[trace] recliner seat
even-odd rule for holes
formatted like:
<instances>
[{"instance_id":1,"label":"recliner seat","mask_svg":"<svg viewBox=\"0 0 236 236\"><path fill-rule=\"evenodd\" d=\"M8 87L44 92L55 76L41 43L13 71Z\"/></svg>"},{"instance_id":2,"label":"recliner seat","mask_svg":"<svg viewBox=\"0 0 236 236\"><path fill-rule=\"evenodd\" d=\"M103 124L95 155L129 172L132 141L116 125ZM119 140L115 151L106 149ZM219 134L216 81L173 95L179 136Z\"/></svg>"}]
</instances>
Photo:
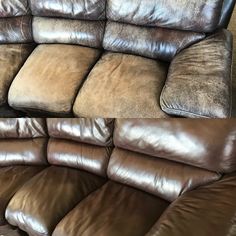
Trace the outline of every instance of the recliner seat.
<instances>
[{"instance_id":1,"label":"recliner seat","mask_svg":"<svg viewBox=\"0 0 236 236\"><path fill-rule=\"evenodd\" d=\"M44 166L40 172L31 178L12 195L10 195L8 204L4 207L5 217L9 224L0 225L0 233L12 232L18 235L34 235L72 236L79 235L125 235L129 236L154 235L167 236L186 235L201 235L206 236L210 233L219 236L235 234L235 224L232 220L235 214L236 208L235 194L236 190L235 128L236 120L207 120L199 119L195 120L177 119L119 119L115 120L105 119L59 119L47 119L47 130L49 138L46 157L50 167ZM14 136L15 130L22 130L18 120L12 121L10 133L4 123L0 126L2 138ZM30 125L27 131L30 137L39 132L39 126ZM11 167L14 163L11 158L10 149L6 158L1 163L7 163ZM35 124L43 120L32 119L30 124ZM18 138L25 138L25 133ZM39 159L32 159L32 164ZM29 160L29 157L18 161ZM0 192L0 205L1 201L2 192Z\"/></svg>"},{"instance_id":2,"label":"recliner seat","mask_svg":"<svg viewBox=\"0 0 236 236\"><path fill-rule=\"evenodd\" d=\"M226 28L235 3L235 0L183 1L160 1L154 0L146 2L130 0L123 2L118 0L88 1L75 0L45 1L30 0L30 9L33 15L32 26L32 34L27 33L28 41L31 37L39 45L30 56L16 77L12 73L9 80L13 82L9 89L9 82L5 89L4 99L8 90L8 102L14 109L41 116L91 117L144 118L160 118L169 116L200 117L231 117L232 95L231 69L232 65L232 35ZM18 34L20 28L17 24L12 28L16 35L10 37L3 35L5 39L21 42L25 38ZM17 0L15 5L9 1L21 14L24 1ZM8 11L4 10L2 15L10 15Z\"/></svg>"}]
</instances>

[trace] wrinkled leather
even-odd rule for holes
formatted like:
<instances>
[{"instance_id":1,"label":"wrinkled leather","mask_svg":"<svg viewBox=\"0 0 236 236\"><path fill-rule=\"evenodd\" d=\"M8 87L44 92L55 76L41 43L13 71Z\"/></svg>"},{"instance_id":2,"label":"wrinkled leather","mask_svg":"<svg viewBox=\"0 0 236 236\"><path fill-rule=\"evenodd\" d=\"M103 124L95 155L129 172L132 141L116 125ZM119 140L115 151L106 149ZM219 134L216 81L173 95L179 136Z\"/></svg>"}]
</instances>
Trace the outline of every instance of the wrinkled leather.
<instances>
[{"instance_id":1,"label":"wrinkled leather","mask_svg":"<svg viewBox=\"0 0 236 236\"><path fill-rule=\"evenodd\" d=\"M33 33L34 41L41 44L44 43L54 43L77 44L90 47L102 48L103 33L104 34L105 21L83 21L64 19L60 19L40 17L34 17L33 22Z\"/></svg>"},{"instance_id":2,"label":"wrinkled leather","mask_svg":"<svg viewBox=\"0 0 236 236\"><path fill-rule=\"evenodd\" d=\"M0 166L19 165L46 165L47 163L47 155L46 151L47 147L47 140L43 138L39 138L35 139L20 139L0 140Z\"/></svg>"},{"instance_id":3,"label":"wrinkled leather","mask_svg":"<svg viewBox=\"0 0 236 236\"><path fill-rule=\"evenodd\" d=\"M201 169L173 162L147 156L143 154L140 154L116 148L113 152L108 167L108 177L113 180L150 193L169 201L173 201L186 192L203 185L208 184L217 180L222 176L219 174Z\"/></svg>"},{"instance_id":4,"label":"wrinkled leather","mask_svg":"<svg viewBox=\"0 0 236 236\"><path fill-rule=\"evenodd\" d=\"M0 2L0 18L7 17L21 16L29 14L30 11L29 6L28 0L3 0L1 1Z\"/></svg>"},{"instance_id":5,"label":"wrinkled leather","mask_svg":"<svg viewBox=\"0 0 236 236\"><path fill-rule=\"evenodd\" d=\"M115 125L114 142L115 146L125 149L146 154L153 156L184 163L194 166L218 172L231 172L236 170L235 148L236 148L236 119L227 119L223 120L219 119L151 119L117 119Z\"/></svg>"},{"instance_id":6,"label":"wrinkled leather","mask_svg":"<svg viewBox=\"0 0 236 236\"><path fill-rule=\"evenodd\" d=\"M1 44L8 43L24 43L33 42L31 20L32 20L31 16L19 16L21 17L7 18L0 19L0 42Z\"/></svg>"},{"instance_id":7,"label":"wrinkled leather","mask_svg":"<svg viewBox=\"0 0 236 236\"><path fill-rule=\"evenodd\" d=\"M232 77L231 73L232 69L232 36L230 32L225 30L222 30L210 36L206 39L200 42L195 44L179 53L174 59L171 64L169 70L167 81L163 89L160 99L162 110L171 115L190 117L195 117L226 118L231 116L232 98L232 85L231 81Z\"/></svg>"},{"instance_id":8,"label":"wrinkled leather","mask_svg":"<svg viewBox=\"0 0 236 236\"><path fill-rule=\"evenodd\" d=\"M79 204L59 223L52 236L73 236L77 235L84 236L89 236L93 235L102 236L142 236L145 234L166 208L168 206L168 202L145 193L110 181L100 189L86 198L86 199Z\"/></svg>"},{"instance_id":9,"label":"wrinkled leather","mask_svg":"<svg viewBox=\"0 0 236 236\"><path fill-rule=\"evenodd\" d=\"M105 8L106 0L30 0L32 13L35 15L42 16L51 16L55 17L56 16L60 17L71 18L87 20L94 20L105 19Z\"/></svg>"},{"instance_id":10,"label":"wrinkled leather","mask_svg":"<svg viewBox=\"0 0 236 236\"><path fill-rule=\"evenodd\" d=\"M215 30L218 24L220 17L222 5L223 0L177 0L151 0L147 1L139 0L128 0L124 1L116 0L107 0L107 18L114 21L118 21L123 22L140 25L153 26L157 26L167 28L171 28L183 30L188 30L204 32L211 32Z\"/></svg>"},{"instance_id":11,"label":"wrinkled leather","mask_svg":"<svg viewBox=\"0 0 236 236\"><path fill-rule=\"evenodd\" d=\"M7 96L10 85L15 76L18 72L27 58L34 48L34 46L30 44L7 44L5 45L0 45L0 105L6 104L7 102ZM1 115L0 115L1 118L3 116ZM17 115L14 116L17 117Z\"/></svg>"},{"instance_id":12,"label":"wrinkled leather","mask_svg":"<svg viewBox=\"0 0 236 236\"><path fill-rule=\"evenodd\" d=\"M233 12L234 7L236 2L235 0L224 0L222 9L221 16L218 26L220 28L227 28L230 21L231 16Z\"/></svg>"},{"instance_id":13,"label":"wrinkled leather","mask_svg":"<svg viewBox=\"0 0 236 236\"><path fill-rule=\"evenodd\" d=\"M9 167L1 167L0 170L0 179L1 183L0 194L0 225L2 225L6 223L5 216L4 218L5 210L9 201L21 186L35 175L40 172L43 168L43 167L18 166L11 166ZM4 233L1 230L1 226L0 228L0 234Z\"/></svg>"},{"instance_id":14,"label":"wrinkled leather","mask_svg":"<svg viewBox=\"0 0 236 236\"><path fill-rule=\"evenodd\" d=\"M107 50L126 53L131 53L155 59L158 59L166 61L171 61L176 54L185 48L199 41L205 37L205 34L172 30L161 28L155 28L135 26L126 24L111 22L108 21L106 25L105 35L104 36L103 47Z\"/></svg>"},{"instance_id":15,"label":"wrinkled leather","mask_svg":"<svg viewBox=\"0 0 236 236\"><path fill-rule=\"evenodd\" d=\"M9 225L2 225L4 226L0 226L0 235L5 236L27 236L27 234L26 233L22 231L17 228L13 227Z\"/></svg>"},{"instance_id":16,"label":"wrinkled leather","mask_svg":"<svg viewBox=\"0 0 236 236\"><path fill-rule=\"evenodd\" d=\"M168 67L165 63L137 56L117 53L105 53L97 63L89 75L79 92L74 104L73 110L75 115L79 117L93 117L126 118L135 118L140 117L144 118L153 117L167 117L165 113L160 108L159 101L159 97L165 81Z\"/></svg>"},{"instance_id":17,"label":"wrinkled leather","mask_svg":"<svg viewBox=\"0 0 236 236\"><path fill-rule=\"evenodd\" d=\"M236 190L236 177L234 172L234 174L226 176L220 181L208 186L202 187L194 191L185 194L171 204L146 236L200 236L208 236L213 234L215 236L224 236L222 235L232 236L236 235L235 220L236 204L235 200Z\"/></svg>"},{"instance_id":18,"label":"wrinkled leather","mask_svg":"<svg viewBox=\"0 0 236 236\"><path fill-rule=\"evenodd\" d=\"M17 226L24 231L26 231L29 235L40 236L50 236L56 225L73 207L90 193L100 187L105 181L103 178L84 172L68 168L58 167L51 166L40 173L24 185L13 197L7 207L5 215L8 222L12 225Z\"/></svg>"},{"instance_id":19,"label":"wrinkled leather","mask_svg":"<svg viewBox=\"0 0 236 236\"><path fill-rule=\"evenodd\" d=\"M0 118L0 138L36 138L43 137L47 136L46 127L46 123L44 119L37 118L31 119L33 118L17 118L19 119L14 118L10 118L6 119Z\"/></svg>"},{"instance_id":20,"label":"wrinkled leather","mask_svg":"<svg viewBox=\"0 0 236 236\"><path fill-rule=\"evenodd\" d=\"M91 173L106 177L107 175L106 173L108 164L112 149L110 148L102 147L80 143L68 141L66 140L50 139L48 146L48 159L49 163L53 165L57 165L66 166L83 170L87 171Z\"/></svg>"},{"instance_id":21,"label":"wrinkled leather","mask_svg":"<svg viewBox=\"0 0 236 236\"><path fill-rule=\"evenodd\" d=\"M114 120L110 119L94 118L91 119L87 118L69 118L64 119L62 118L48 118L47 121L48 132L50 137L66 139L72 140L85 143L92 144L100 146L112 146L112 139L114 124Z\"/></svg>"},{"instance_id":22,"label":"wrinkled leather","mask_svg":"<svg viewBox=\"0 0 236 236\"><path fill-rule=\"evenodd\" d=\"M30 56L14 80L9 90L8 101L13 108L26 110L29 109L41 110L53 113L64 115L70 114L73 102L80 86L93 65L99 56L100 52L95 49L72 45L62 45L54 44L52 45L39 45Z\"/></svg>"}]
</instances>

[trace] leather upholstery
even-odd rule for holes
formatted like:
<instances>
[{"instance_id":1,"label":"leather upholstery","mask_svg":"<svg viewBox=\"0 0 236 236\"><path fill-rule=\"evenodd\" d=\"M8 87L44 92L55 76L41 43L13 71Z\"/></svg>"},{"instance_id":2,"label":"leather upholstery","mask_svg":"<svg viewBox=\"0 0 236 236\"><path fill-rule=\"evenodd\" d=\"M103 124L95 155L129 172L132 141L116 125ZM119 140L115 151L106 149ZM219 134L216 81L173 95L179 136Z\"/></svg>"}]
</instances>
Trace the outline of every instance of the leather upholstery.
<instances>
[{"instance_id":1,"label":"leather upholstery","mask_svg":"<svg viewBox=\"0 0 236 236\"><path fill-rule=\"evenodd\" d=\"M221 176L218 174L213 172L207 171L193 167L155 158L121 149L115 149L112 154L108 169L108 177L113 180L142 190L150 193L169 201L173 201L186 192L199 186L207 184L218 180Z\"/></svg>"},{"instance_id":2,"label":"leather upholstery","mask_svg":"<svg viewBox=\"0 0 236 236\"><path fill-rule=\"evenodd\" d=\"M235 200L236 188L236 178L235 173L225 177L221 180L211 185L202 187L186 194L182 196L168 208L146 236L189 236L187 235L196 236L207 236L213 234L216 236L221 236L225 235L232 236L236 234L235 223L235 218L236 204Z\"/></svg>"},{"instance_id":3,"label":"leather upholstery","mask_svg":"<svg viewBox=\"0 0 236 236\"><path fill-rule=\"evenodd\" d=\"M95 118L91 119L85 118L77 118L65 119L59 118L57 119L47 119L47 123L48 131L50 137L57 138L67 139L85 143L92 144L100 146L112 146L112 137L114 125L114 120L110 119Z\"/></svg>"},{"instance_id":4,"label":"leather upholstery","mask_svg":"<svg viewBox=\"0 0 236 236\"><path fill-rule=\"evenodd\" d=\"M7 94L11 83L14 78L14 77L18 72L29 55L32 51L34 47L30 44L13 44L9 45L8 44L4 45L0 45L0 105L2 105L7 103Z\"/></svg>"},{"instance_id":5,"label":"leather upholstery","mask_svg":"<svg viewBox=\"0 0 236 236\"><path fill-rule=\"evenodd\" d=\"M171 115L178 115L188 117L203 117L226 118L231 116L232 85L231 81L232 63L232 36L230 32L225 30L222 30L202 41L193 45L179 53L172 62L169 69L167 81L166 82L161 95L161 106L164 111ZM175 94L179 94L176 97Z\"/></svg>"},{"instance_id":6,"label":"leather upholstery","mask_svg":"<svg viewBox=\"0 0 236 236\"><path fill-rule=\"evenodd\" d=\"M112 22L108 22L106 26L106 31L104 37L104 48L107 50L126 53L131 53L155 59L160 59L166 61L171 61L176 54L188 46L197 42L204 38L205 36L204 34L165 29L163 28L152 28L142 27Z\"/></svg>"},{"instance_id":7,"label":"leather upholstery","mask_svg":"<svg viewBox=\"0 0 236 236\"><path fill-rule=\"evenodd\" d=\"M31 6L31 8L33 15L42 16L48 16L70 18L88 20L92 20L105 19L105 8L106 0L30 0Z\"/></svg>"},{"instance_id":8,"label":"leather upholstery","mask_svg":"<svg viewBox=\"0 0 236 236\"><path fill-rule=\"evenodd\" d=\"M32 34L31 20L32 20L31 16L19 16L21 17L10 18L6 18L0 19L0 42L1 44L8 43L26 43L31 42L33 41Z\"/></svg>"},{"instance_id":9,"label":"leather upholstery","mask_svg":"<svg viewBox=\"0 0 236 236\"><path fill-rule=\"evenodd\" d=\"M48 160L50 164L55 165L67 166L69 167L76 168L87 171L91 173L106 177L106 172L108 164L112 149L111 148L101 147L93 145L83 144L85 143L79 143L63 140L51 139L48 144Z\"/></svg>"},{"instance_id":10,"label":"leather upholstery","mask_svg":"<svg viewBox=\"0 0 236 236\"><path fill-rule=\"evenodd\" d=\"M235 142L236 124L234 119L223 120L219 119L211 120L198 119L194 120L190 119L136 119L122 119L116 121L114 136L114 142L115 146L125 149L146 154L153 156L187 164L198 167L218 172L231 172L236 170L235 148L236 148Z\"/></svg>"},{"instance_id":11,"label":"leather upholstery","mask_svg":"<svg viewBox=\"0 0 236 236\"><path fill-rule=\"evenodd\" d=\"M222 9L220 21L218 27L221 28L227 28L230 21L231 16L233 12L234 7L236 2L235 0L224 0Z\"/></svg>"},{"instance_id":12,"label":"leather upholstery","mask_svg":"<svg viewBox=\"0 0 236 236\"><path fill-rule=\"evenodd\" d=\"M41 110L62 115L70 114L77 91L90 69L96 61L100 53L98 50L90 48L71 45L62 45L54 44L52 45L39 45L30 56L14 80L9 91L8 101L11 106L17 109L34 109L39 111ZM52 67L57 69L52 71Z\"/></svg>"},{"instance_id":13,"label":"leather upholstery","mask_svg":"<svg viewBox=\"0 0 236 236\"><path fill-rule=\"evenodd\" d=\"M84 236L96 235L101 236L109 235L116 236L143 236L149 229L167 207L169 203L162 199L153 197L152 195L110 181L104 186L88 197L78 205L59 223L52 236L73 236L77 235Z\"/></svg>"},{"instance_id":14,"label":"leather upholstery","mask_svg":"<svg viewBox=\"0 0 236 236\"><path fill-rule=\"evenodd\" d=\"M8 205L5 216L8 222L13 225L18 227L24 231L28 232L28 234L36 236L50 236L53 230L57 224L64 216L67 213L80 201L93 191L102 185L105 181L105 180L97 176L84 172L67 168L51 166L43 171L33 178L22 187L20 191L17 192ZM23 203L27 202L27 204Z\"/></svg>"},{"instance_id":15,"label":"leather upholstery","mask_svg":"<svg viewBox=\"0 0 236 236\"><path fill-rule=\"evenodd\" d=\"M29 7L29 3L28 0L2 0L4 1L0 1L0 18L6 17L10 17L19 16L28 15L30 11Z\"/></svg>"},{"instance_id":16,"label":"leather upholstery","mask_svg":"<svg viewBox=\"0 0 236 236\"><path fill-rule=\"evenodd\" d=\"M33 22L33 33L34 41L38 43L56 43L77 44L92 47L101 48L102 46L103 35L105 26L105 21L83 21L64 19L56 18L34 17Z\"/></svg>"},{"instance_id":17,"label":"leather upholstery","mask_svg":"<svg viewBox=\"0 0 236 236\"><path fill-rule=\"evenodd\" d=\"M4 226L0 226L0 231L2 235L7 236L26 236L28 235L24 232L15 227L13 227L9 225L2 225Z\"/></svg>"},{"instance_id":18,"label":"leather upholstery","mask_svg":"<svg viewBox=\"0 0 236 236\"><path fill-rule=\"evenodd\" d=\"M123 118L142 117L146 118L151 117L166 117L166 114L160 109L159 100L160 94L165 82L168 66L167 64L157 61L137 56L118 53L112 53L108 52L102 56L89 75L79 92L74 104L73 110L75 115L79 117L98 117Z\"/></svg>"},{"instance_id":19,"label":"leather upholstery","mask_svg":"<svg viewBox=\"0 0 236 236\"><path fill-rule=\"evenodd\" d=\"M129 23L139 25L151 26L155 26L167 28L172 28L176 29L185 30L205 32L211 32L215 30L218 24L221 12L223 0L183 0L179 1L173 0L151 0L147 1L137 0L128 0L124 1L116 0L107 0L107 16L109 20Z\"/></svg>"}]
</instances>

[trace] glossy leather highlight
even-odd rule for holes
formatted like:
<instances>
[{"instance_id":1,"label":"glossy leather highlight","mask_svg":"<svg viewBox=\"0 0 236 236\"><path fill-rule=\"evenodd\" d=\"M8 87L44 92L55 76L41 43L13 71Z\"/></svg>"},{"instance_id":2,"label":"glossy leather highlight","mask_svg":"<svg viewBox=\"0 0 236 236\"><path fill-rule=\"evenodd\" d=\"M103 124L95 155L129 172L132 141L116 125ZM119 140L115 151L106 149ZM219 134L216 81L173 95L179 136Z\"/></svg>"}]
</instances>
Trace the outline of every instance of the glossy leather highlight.
<instances>
[{"instance_id":1,"label":"glossy leather highlight","mask_svg":"<svg viewBox=\"0 0 236 236\"><path fill-rule=\"evenodd\" d=\"M0 2L0 18L6 17L10 17L21 16L29 14L30 10L29 8L29 4L28 0L3 0L1 1Z\"/></svg>"}]
</instances>

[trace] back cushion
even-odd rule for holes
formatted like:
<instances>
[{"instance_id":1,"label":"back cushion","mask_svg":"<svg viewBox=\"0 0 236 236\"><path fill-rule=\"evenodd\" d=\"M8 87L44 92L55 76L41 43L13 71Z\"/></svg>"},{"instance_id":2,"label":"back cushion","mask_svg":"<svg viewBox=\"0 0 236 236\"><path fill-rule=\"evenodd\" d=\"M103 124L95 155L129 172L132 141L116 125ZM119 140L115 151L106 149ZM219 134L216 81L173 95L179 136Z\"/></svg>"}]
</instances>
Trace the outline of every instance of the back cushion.
<instances>
[{"instance_id":1,"label":"back cushion","mask_svg":"<svg viewBox=\"0 0 236 236\"><path fill-rule=\"evenodd\" d=\"M109 119L95 119L73 118L71 119L47 119L48 131L51 138L48 145L48 160L50 164L57 165L68 166L70 167L88 171L95 174L105 177L109 159L111 154L112 146L113 120Z\"/></svg>"},{"instance_id":2,"label":"back cushion","mask_svg":"<svg viewBox=\"0 0 236 236\"><path fill-rule=\"evenodd\" d=\"M21 118L17 119L11 118L13 119L0 119L0 166L17 165L46 165L47 163L46 151L47 147L47 142L46 125L45 120L41 119L37 119Z\"/></svg>"},{"instance_id":3,"label":"back cushion","mask_svg":"<svg viewBox=\"0 0 236 236\"><path fill-rule=\"evenodd\" d=\"M36 16L42 16L47 18L35 18L33 24L33 36L35 41L39 43L58 43L77 44L85 46L94 47L98 48L102 47L102 41L104 32L105 24L105 0L35 0L30 0L31 4L32 14ZM50 19L51 16L54 19Z\"/></svg>"},{"instance_id":4,"label":"back cushion","mask_svg":"<svg viewBox=\"0 0 236 236\"><path fill-rule=\"evenodd\" d=\"M231 172L236 170L236 120L232 119L225 120L217 119L213 120L203 119L164 119L138 119L134 120L130 119L121 119L116 121L116 127L114 137L114 142L116 146L126 149L174 161L188 164L194 166L218 172Z\"/></svg>"},{"instance_id":5,"label":"back cushion","mask_svg":"<svg viewBox=\"0 0 236 236\"><path fill-rule=\"evenodd\" d=\"M1 1L0 2L0 16L1 18L6 17L10 17L19 16L28 15L30 12L29 4L28 0L3 0Z\"/></svg>"}]
</instances>

